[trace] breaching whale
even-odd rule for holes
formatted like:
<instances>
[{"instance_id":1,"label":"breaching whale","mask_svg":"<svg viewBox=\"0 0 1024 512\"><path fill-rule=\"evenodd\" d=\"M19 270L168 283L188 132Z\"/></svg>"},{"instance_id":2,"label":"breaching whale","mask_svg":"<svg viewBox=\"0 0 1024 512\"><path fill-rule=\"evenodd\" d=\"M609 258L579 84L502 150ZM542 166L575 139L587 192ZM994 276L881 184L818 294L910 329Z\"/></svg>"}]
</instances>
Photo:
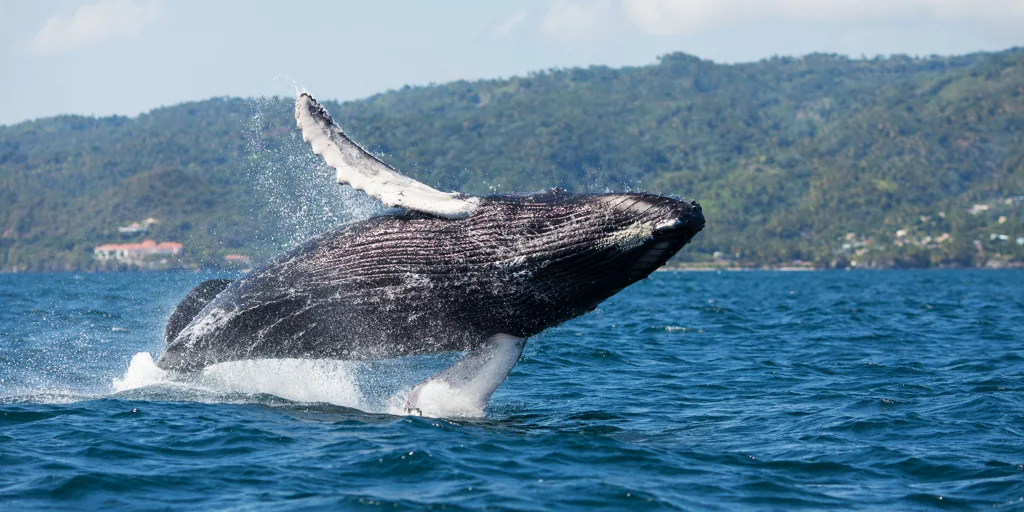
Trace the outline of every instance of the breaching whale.
<instances>
[{"instance_id":1,"label":"breaching whale","mask_svg":"<svg viewBox=\"0 0 1024 512\"><path fill-rule=\"evenodd\" d=\"M705 225L699 204L646 193L573 194L557 190L538 194L477 196L442 192L398 173L347 137L320 104L305 92L296 99L296 120L304 138L336 173L338 182L362 190L399 211L348 224L317 236L271 260L237 280L210 280L199 285L182 300L168 322L165 334L166 350L156 363L163 369L192 372L217 363L244 359L287 358L360 360L468 350L454 365L415 387L405 404L415 410L425 385L438 384L469 393L483 406L520 357L526 338L596 308L602 301L652 273L691 240Z\"/></svg>"}]
</instances>

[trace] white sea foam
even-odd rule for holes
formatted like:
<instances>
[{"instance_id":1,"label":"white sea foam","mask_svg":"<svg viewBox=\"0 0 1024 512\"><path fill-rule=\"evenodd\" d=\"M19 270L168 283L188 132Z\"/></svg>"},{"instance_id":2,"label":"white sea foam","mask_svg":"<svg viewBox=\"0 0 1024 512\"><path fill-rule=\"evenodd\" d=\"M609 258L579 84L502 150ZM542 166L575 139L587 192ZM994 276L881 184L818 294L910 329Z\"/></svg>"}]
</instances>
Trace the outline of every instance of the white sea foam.
<instances>
[{"instance_id":1,"label":"white sea foam","mask_svg":"<svg viewBox=\"0 0 1024 512\"><path fill-rule=\"evenodd\" d=\"M407 415L404 405L415 383L422 379L423 368L411 372L408 364L384 362L372 364L348 361L326 360L272 359L237 361L213 365L196 374L184 374L159 368L149 352L140 352L133 357L124 375L112 381L112 390L117 393L158 386L193 392L202 397L201 401L217 401L220 396L227 402L239 402L239 396L270 395L300 403L323 403L358 409L366 412ZM418 406L424 417L482 417L486 412L474 390L456 390L441 382L431 382L420 388Z\"/></svg>"},{"instance_id":2,"label":"white sea foam","mask_svg":"<svg viewBox=\"0 0 1024 512\"><path fill-rule=\"evenodd\" d=\"M297 402L324 403L366 410L357 380L358 370L356 363L343 361L321 360L282 359L274 360L266 359L222 363L206 368L200 375L198 381L203 386L235 393L254 394L269 394Z\"/></svg>"},{"instance_id":3,"label":"white sea foam","mask_svg":"<svg viewBox=\"0 0 1024 512\"><path fill-rule=\"evenodd\" d=\"M356 380L357 369L354 363L324 360L275 359L236 361L213 365L196 374L186 375L158 368L149 352L135 354L123 378L113 380L113 391L122 392L149 386L162 385L190 388L208 393L257 395L267 394L298 402L323 403L362 409L363 401Z\"/></svg>"},{"instance_id":4,"label":"white sea foam","mask_svg":"<svg viewBox=\"0 0 1024 512\"><path fill-rule=\"evenodd\" d=\"M129 367L123 377L114 379L112 384L114 392L120 392L157 384L164 382L167 378L168 372L157 367L150 353L146 352L141 352L134 355L129 364Z\"/></svg>"}]
</instances>

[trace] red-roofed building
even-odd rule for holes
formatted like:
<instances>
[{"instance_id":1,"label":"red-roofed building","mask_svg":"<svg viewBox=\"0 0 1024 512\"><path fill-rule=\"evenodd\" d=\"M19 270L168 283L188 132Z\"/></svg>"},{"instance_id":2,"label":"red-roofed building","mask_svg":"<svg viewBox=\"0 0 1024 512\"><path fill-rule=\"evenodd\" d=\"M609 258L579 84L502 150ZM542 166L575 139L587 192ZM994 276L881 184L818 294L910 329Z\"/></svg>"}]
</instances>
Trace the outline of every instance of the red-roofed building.
<instances>
[{"instance_id":1,"label":"red-roofed building","mask_svg":"<svg viewBox=\"0 0 1024 512\"><path fill-rule=\"evenodd\" d=\"M171 256L181 256L183 252L183 245L176 242L164 242L158 243L152 240L146 240L140 243L118 244L104 244L94 248L94 256L101 261L115 261L134 264L139 264L148 257L156 255Z\"/></svg>"}]
</instances>

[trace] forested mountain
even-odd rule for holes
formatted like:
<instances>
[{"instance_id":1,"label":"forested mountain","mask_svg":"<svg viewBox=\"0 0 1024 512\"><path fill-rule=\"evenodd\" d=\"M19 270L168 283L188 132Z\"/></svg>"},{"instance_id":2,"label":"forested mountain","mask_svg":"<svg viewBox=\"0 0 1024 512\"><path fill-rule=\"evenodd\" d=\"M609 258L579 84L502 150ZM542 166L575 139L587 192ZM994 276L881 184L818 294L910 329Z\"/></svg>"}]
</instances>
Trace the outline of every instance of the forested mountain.
<instances>
[{"instance_id":1,"label":"forested mountain","mask_svg":"<svg viewBox=\"0 0 1024 512\"><path fill-rule=\"evenodd\" d=\"M1024 259L1024 49L955 57L853 59L821 54L725 66L683 54L665 55L655 65L616 69L601 67L544 71L523 77L407 88L328 107L350 135L397 168L432 185L476 193L530 191L559 186L573 191L644 190L699 199L707 217L707 228L679 257L680 261L741 265L786 265L798 260L819 266L996 266ZM214 99L158 109L135 118L60 116L0 128L0 270L98 269L91 250L96 244L149 239L184 242L188 264L217 266L228 252L263 258L305 236L343 222L368 201L331 183L331 173L310 157L294 129L290 99ZM151 217L160 220L145 232L120 233L118 228Z\"/></svg>"}]
</instances>

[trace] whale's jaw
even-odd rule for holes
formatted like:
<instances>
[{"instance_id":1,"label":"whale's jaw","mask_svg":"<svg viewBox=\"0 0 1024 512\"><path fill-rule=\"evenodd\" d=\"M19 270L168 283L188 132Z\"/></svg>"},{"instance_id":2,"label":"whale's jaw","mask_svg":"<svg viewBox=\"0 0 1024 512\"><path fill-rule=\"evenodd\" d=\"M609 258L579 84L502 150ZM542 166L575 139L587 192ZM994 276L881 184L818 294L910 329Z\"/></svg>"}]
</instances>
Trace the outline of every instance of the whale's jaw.
<instances>
[{"instance_id":1,"label":"whale's jaw","mask_svg":"<svg viewBox=\"0 0 1024 512\"><path fill-rule=\"evenodd\" d=\"M563 303L553 309L563 308L566 312L563 321L591 310L601 302L630 285L649 276L652 272L661 267L689 242L704 226L705 222L700 204L656 195L631 193L590 196L566 196L566 202L579 201L583 203L570 211L568 225L557 229L562 231L565 242L560 245L553 242L545 256L549 261L538 260L537 265L543 268L535 275L538 288L547 288ZM566 252L562 246L573 248Z\"/></svg>"}]
</instances>

